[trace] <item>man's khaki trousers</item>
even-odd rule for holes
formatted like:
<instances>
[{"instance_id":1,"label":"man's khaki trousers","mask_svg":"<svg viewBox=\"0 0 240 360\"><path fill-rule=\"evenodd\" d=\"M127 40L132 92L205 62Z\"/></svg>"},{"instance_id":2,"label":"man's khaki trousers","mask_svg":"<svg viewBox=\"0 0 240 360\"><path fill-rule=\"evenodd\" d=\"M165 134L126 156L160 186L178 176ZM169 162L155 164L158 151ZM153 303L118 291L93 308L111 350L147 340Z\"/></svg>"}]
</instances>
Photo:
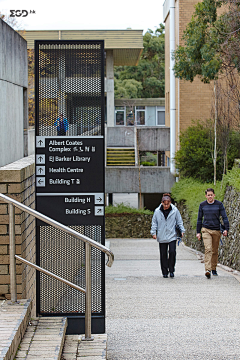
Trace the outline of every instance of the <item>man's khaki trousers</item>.
<instances>
[{"instance_id":1,"label":"man's khaki trousers","mask_svg":"<svg viewBox=\"0 0 240 360\"><path fill-rule=\"evenodd\" d=\"M202 228L202 236L205 248L205 271L210 270L208 271L215 270L216 270L216 268L218 260L218 253L219 241L221 236L221 232L217 230L212 230L204 228Z\"/></svg>"}]
</instances>

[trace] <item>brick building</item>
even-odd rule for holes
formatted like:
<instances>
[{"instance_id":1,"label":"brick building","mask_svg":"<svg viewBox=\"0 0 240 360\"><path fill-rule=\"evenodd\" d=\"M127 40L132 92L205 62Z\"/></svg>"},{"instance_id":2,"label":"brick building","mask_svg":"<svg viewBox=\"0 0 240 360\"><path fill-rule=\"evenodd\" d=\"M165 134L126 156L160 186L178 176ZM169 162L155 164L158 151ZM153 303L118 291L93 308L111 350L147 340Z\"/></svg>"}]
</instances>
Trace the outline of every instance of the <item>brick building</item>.
<instances>
[{"instance_id":1,"label":"brick building","mask_svg":"<svg viewBox=\"0 0 240 360\"><path fill-rule=\"evenodd\" d=\"M165 25L165 113L166 125L171 127L171 134L175 140L175 144L171 143L171 149L169 153L169 157L172 158L175 151L179 149L179 133L192 124L192 120L200 119L201 120L209 119L211 116L211 111L213 103L213 84L203 84L198 77L192 82L186 81L173 78L172 80L175 85L175 102L174 100L171 106L171 100L172 92L170 88L171 76L171 70L170 55L172 51L171 42L175 42L172 46L184 45L182 38L183 32L190 21L195 8L194 6L202 0L165 0L163 7L163 13ZM175 172L174 164L171 169L171 172ZM175 132L173 126L175 123Z\"/></svg>"}]
</instances>

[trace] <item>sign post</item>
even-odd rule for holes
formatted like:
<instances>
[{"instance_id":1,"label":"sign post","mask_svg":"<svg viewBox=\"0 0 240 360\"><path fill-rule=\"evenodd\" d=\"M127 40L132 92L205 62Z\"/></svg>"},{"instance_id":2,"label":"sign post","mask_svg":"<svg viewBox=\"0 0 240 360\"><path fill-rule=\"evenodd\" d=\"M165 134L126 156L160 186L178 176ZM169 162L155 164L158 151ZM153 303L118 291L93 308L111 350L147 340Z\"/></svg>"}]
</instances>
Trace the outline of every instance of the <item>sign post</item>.
<instances>
[{"instance_id":1,"label":"sign post","mask_svg":"<svg viewBox=\"0 0 240 360\"><path fill-rule=\"evenodd\" d=\"M36 120L36 210L103 244L105 243L104 226L105 222L104 213L104 193L105 189L104 174L104 85L104 46L103 41L57 41L35 41L35 52L36 69L35 78ZM37 264L81 286L85 286L85 244L37 220ZM39 315L54 316L68 316L68 334L84 333L85 301L84 296L73 289L69 288L53 279L49 279L43 274L38 274L37 283L37 311ZM105 333L105 276L104 255L98 249L92 249L91 253L92 271L92 333Z\"/></svg>"}]
</instances>

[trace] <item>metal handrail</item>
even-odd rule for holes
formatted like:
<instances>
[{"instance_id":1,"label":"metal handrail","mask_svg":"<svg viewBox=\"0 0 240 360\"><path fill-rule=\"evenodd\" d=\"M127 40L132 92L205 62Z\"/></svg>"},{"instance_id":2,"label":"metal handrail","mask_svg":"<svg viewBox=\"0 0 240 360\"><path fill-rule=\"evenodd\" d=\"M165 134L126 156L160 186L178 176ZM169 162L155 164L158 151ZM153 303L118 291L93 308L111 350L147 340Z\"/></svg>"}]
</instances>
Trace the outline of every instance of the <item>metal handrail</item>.
<instances>
[{"instance_id":1,"label":"metal handrail","mask_svg":"<svg viewBox=\"0 0 240 360\"><path fill-rule=\"evenodd\" d=\"M108 257L107 266L111 267L114 260L114 255L110 249L86 236L81 234L74 230L44 215L9 197L0 193L0 198L9 204L9 236L10 258L10 276L11 298L12 303L17 301L16 271L16 259L62 282L84 293L86 298L85 303L85 340L93 340L91 333L91 247L95 247L105 253ZM86 279L86 290L44 269L15 254L15 207L51 225L56 228L61 230L68 234L85 242L86 245L85 250L85 261L86 265L85 269Z\"/></svg>"}]
</instances>

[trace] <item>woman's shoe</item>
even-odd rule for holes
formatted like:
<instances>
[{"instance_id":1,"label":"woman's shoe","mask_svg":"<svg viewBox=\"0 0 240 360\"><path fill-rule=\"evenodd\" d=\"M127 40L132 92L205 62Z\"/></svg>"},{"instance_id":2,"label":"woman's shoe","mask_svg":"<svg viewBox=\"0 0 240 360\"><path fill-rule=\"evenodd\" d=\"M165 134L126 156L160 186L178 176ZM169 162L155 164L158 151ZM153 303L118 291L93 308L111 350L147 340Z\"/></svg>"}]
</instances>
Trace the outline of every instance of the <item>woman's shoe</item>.
<instances>
[{"instance_id":1,"label":"woman's shoe","mask_svg":"<svg viewBox=\"0 0 240 360\"><path fill-rule=\"evenodd\" d=\"M163 278L168 278L168 275L163 275Z\"/></svg>"},{"instance_id":2,"label":"woman's shoe","mask_svg":"<svg viewBox=\"0 0 240 360\"><path fill-rule=\"evenodd\" d=\"M174 273L170 273L170 277L173 278L174 278Z\"/></svg>"}]
</instances>

